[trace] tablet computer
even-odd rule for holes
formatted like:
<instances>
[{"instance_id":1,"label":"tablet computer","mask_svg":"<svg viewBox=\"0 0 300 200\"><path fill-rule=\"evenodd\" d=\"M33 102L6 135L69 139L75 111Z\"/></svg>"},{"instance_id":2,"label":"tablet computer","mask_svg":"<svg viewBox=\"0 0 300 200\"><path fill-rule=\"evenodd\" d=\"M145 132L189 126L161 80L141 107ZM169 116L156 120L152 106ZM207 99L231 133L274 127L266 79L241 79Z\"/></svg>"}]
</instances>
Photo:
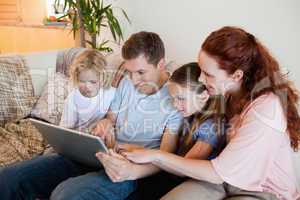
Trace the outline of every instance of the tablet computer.
<instances>
[{"instance_id":1,"label":"tablet computer","mask_svg":"<svg viewBox=\"0 0 300 200\"><path fill-rule=\"evenodd\" d=\"M100 151L103 152L108 152L108 150L101 138L85 133L80 132L75 130L65 128L48 123L34 119L30 118L30 120L32 123L39 131L46 140L54 149L57 153L67 157L73 160L91 167L97 167L101 166L100 161L96 158L95 153Z\"/></svg>"}]
</instances>

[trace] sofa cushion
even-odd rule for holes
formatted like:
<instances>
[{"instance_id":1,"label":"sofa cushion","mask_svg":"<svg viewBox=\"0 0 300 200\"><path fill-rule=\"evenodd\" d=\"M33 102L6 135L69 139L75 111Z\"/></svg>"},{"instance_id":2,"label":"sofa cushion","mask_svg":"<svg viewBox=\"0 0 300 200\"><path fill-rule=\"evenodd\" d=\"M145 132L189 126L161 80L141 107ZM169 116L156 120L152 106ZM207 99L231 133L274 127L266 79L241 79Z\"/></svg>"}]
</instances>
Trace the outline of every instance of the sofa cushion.
<instances>
[{"instance_id":1,"label":"sofa cushion","mask_svg":"<svg viewBox=\"0 0 300 200\"><path fill-rule=\"evenodd\" d=\"M46 142L38 131L31 123L28 119L23 119L13 123L14 122L7 123L4 128L0 127L0 166L6 166L15 162L29 159L36 155L41 153L45 150L46 146Z\"/></svg>"},{"instance_id":2,"label":"sofa cushion","mask_svg":"<svg viewBox=\"0 0 300 200\"><path fill-rule=\"evenodd\" d=\"M30 73L22 57L14 55L16 56L0 57L0 126L4 127L4 124L12 120L17 121L15 120L21 119L27 116L30 112L36 99L34 96L34 92Z\"/></svg>"},{"instance_id":3,"label":"sofa cushion","mask_svg":"<svg viewBox=\"0 0 300 200\"><path fill-rule=\"evenodd\" d=\"M44 88L40 98L34 106L31 113L31 117L38 118L57 125L59 124L63 109L64 105L64 101L68 94L71 89L72 89L71 84L69 84L68 78L64 75L60 73L54 73L50 75L49 75L47 84Z\"/></svg>"},{"instance_id":4,"label":"sofa cushion","mask_svg":"<svg viewBox=\"0 0 300 200\"><path fill-rule=\"evenodd\" d=\"M86 48L71 48L60 51L57 53L56 62L55 72L51 72L48 76L47 82L42 91L41 95L31 112L31 117L40 119L48 122L54 124L58 125L59 124L64 105L64 101L68 94L71 89L69 83L68 79L69 73L69 68L77 54L83 52Z\"/></svg>"},{"instance_id":5,"label":"sofa cushion","mask_svg":"<svg viewBox=\"0 0 300 200\"><path fill-rule=\"evenodd\" d=\"M56 64L56 69L55 71L63 74L68 77L69 77L69 70L70 66L72 63L77 54L78 54L84 51L86 49L81 47L80 47L72 48L60 51L57 53Z\"/></svg>"}]
</instances>

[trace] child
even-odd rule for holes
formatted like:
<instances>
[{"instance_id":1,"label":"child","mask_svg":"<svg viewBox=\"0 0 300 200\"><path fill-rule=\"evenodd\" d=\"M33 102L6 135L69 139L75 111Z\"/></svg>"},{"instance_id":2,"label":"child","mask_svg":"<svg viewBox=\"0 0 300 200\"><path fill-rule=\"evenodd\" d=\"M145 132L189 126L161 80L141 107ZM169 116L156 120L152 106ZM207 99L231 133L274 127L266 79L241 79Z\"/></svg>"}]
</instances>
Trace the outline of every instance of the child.
<instances>
[{"instance_id":1,"label":"child","mask_svg":"<svg viewBox=\"0 0 300 200\"><path fill-rule=\"evenodd\" d=\"M106 61L103 55L96 50L88 49L78 55L73 62L70 69L70 76L72 83L73 81L74 89L70 93L66 99L60 125L64 127L89 132L89 128L98 120L104 117L114 97L115 92L115 88L111 87L111 79L109 74L106 70Z\"/></svg>"},{"instance_id":2,"label":"child","mask_svg":"<svg viewBox=\"0 0 300 200\"><path fill-rule=\"evenodd\" d=\"M151 162L152 155L167 154L166 158L182 160L189 159L211 159L215 158L225 145L223 111L221 109L222 98L219 96L211 96L210 98L206 88L202 83L198 81L201 71L197 63L188 63L174 71L169 80L169 92L173 99L173 103L176 109L181 112L185 119L183 125L180 138L179 139L179 147L176 155L158 150L137 149L130 152L122 152L130 161L141 163ZM186 174L176 173L162 163L157 166L168 172L177 175L177 177L167 173L160 173L154 176L141 181L138 191L138 194L141 199L151 196L151 199L158 199L163 195L181 183L185 180L184 176L189 176ZM151 186L151 190L145 189ZM153 188L153 184L158 187ZM153 192L155 189L155 194L153 197Z\"/></svg>"},{"instance_id":3,"label":"child","mask_svg":"<svg viewBox=\"0 0 300 200\"><path fill-rule=\"evenodd\" d=\"M222 99L221 96L211 96L210 98L205 85L198 81L201 71L197 63L189 63L174 71L169 80L169 92L173 99L173 103L177 110L180 111L185 118L181 133L181 137L179 139L179 147L177 153L178 154L187 158L198 159L212 159L218 154L224 145L225 140L224 133L224 114L221 108ZM125 153L130 160L137 161L145 155L145 157L149 157L147 150L141 150L142 151L137 153L133 152L129 153L130 152ZM145 154L141 152L145 151Z\"/></svg>"},{"instance_id":4,"label":"child","mask_svg":"<svg viewBox=\"0 0 300 200\"><path fill-rule=\"evenodd\" d=\"M206 88L202 83L198 81L201 71L197 63L189 63L174 71L169 80L169 90L170 94L173 98L174 104L177 110L181 112L185 118L181 134L179 145L178 154L187 158L206 159L212 159L217 155L221 148L220 144L223 142L224 125L223 120L223 112L221 109L221 102L222 98L219 96L211 96L210 98Z\"/></svg>"}]
</instances>

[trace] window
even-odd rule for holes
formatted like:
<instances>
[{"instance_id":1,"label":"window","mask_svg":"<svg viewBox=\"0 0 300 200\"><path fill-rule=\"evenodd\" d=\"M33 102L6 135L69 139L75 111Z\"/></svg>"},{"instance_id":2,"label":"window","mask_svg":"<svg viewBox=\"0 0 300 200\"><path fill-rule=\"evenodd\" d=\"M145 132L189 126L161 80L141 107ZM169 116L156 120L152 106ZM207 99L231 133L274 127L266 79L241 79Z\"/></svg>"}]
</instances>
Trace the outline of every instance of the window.
<instances>
[{"instance_id":1,"label":"window","mask_svg":"<svg viewBox=\"0 0 300 200\"><path fill-rule=\"evenodd\" d=\"M17 23L22 21L21 13L21 0L0 0L0 23Z\"/></svg>"},{"instance_id":2,"label":"window","mask_svg":"<svg viewBox=\"0 0 300 200\"><path fill-rule=\"evenodd\" d=\"M55 0L47 0L47 5L48 17L51 16L59 17L65 14L63 11L64 5L64 0L60 0L60 4L56 9L54 6Z\"/></svg>"}]
</instances>

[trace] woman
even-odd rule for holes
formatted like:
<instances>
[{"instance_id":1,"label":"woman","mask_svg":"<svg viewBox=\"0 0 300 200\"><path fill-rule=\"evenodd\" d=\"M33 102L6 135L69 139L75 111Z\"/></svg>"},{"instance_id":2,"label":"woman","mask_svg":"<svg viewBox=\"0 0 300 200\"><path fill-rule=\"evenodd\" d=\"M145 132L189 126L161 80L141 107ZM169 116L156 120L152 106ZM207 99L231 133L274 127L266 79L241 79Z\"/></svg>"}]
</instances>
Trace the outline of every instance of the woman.
<instances>
[{"instance_id":1,"label":"woman","mask_svg":"<svg viewBox=\"0 0 300 200\"><path fill-rule=\"evenodd\" d=\"M295 175L291 157L292 149L296 150L299 146L300 134L300 120L296 105L298 100L298 95L284 75L280 71L277 61L272 57L264 46L251 34L241 29L233 27L223 27L209 35L203 44L199 54L198 63L202 71L200 79L206 86L210 94L223 94L226 99L226 115L231 127L227 132L227 146L215 159L207 160L178 159L176 156L155 151L137 150L126 154L128 159L138 163L151 163L169 171L179 172L193 179L187 181L178 186L166 195L163 199L283 199L294 200L300 198L299 191L297 191Z\"/></svg>"}]
</instances>

